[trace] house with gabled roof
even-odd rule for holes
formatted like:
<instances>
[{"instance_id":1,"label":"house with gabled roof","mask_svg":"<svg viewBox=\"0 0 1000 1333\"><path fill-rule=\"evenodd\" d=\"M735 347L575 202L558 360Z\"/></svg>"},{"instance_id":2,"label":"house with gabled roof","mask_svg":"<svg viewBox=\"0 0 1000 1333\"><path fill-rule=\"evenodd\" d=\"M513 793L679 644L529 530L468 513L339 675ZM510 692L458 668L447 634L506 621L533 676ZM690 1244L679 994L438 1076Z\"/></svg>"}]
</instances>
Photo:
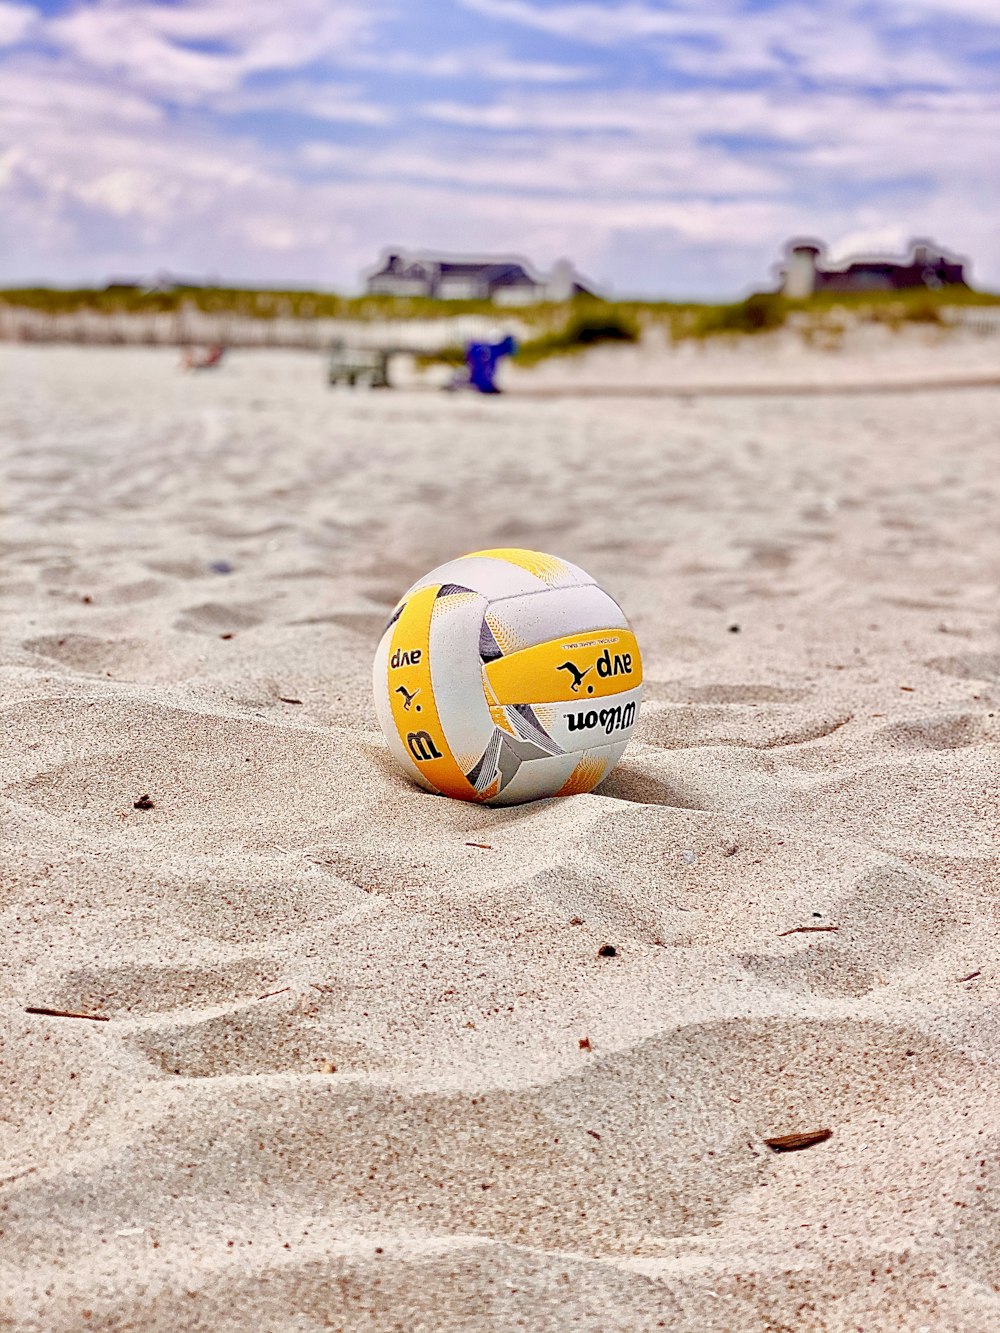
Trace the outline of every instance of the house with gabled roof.
<instances>
[{"instance_id":1,"label":"house with gabled roof","mask_svg":"<svg viewBox=\"0 0 1000 1333\"><path fill-rule=\"evenodd\" d=\"M549 274L540 274L526 260L516 257L461 256L436 253L390 250L385 252L377 265L365 275L366 292L371 295L416 296L447 300L490 300L500 305L525 305L543 301L564 301L579 295L596 296L596 292L577 275L572 265L564 259L556 263Z\"/></svg>"}]
</instances>

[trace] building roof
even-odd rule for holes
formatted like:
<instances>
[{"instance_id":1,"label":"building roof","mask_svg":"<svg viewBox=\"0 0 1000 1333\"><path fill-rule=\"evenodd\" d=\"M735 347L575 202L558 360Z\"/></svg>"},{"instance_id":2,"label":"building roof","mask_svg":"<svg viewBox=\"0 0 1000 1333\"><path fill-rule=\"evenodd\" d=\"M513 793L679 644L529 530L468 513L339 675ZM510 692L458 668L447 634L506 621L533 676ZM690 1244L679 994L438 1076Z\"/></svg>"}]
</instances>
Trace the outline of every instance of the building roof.
<instances>
[{"instance_id":1,"label":"building roof","mask_svg":"<svg viewBox=\"0 0 1000 1333\"><path fill-rule=\"evenodd\" d=\"M910 241L905 254L891 254L873 250L866 253L857 253L835 259L830 258L828 248L823 242L810 238L790 241L786 246L786 253L789 257L797 253L806 253L814 255L818 261L817 267L826 273L858 271L862 269L906 268L918 263L929 263L940 262L962 265L964 261L927 238L915 238Z\"/></svg>"},{"instance_id":2,"label":"building roof","mask_svg":"<svg viewBox=\"0 0 1000 1333\"><path fill-rule=\"evenodd\" d=\"M487 286L490 290L511 288L536 289L540 292L551 291L554 285L566 289L566 295L596 295L594 289L582 280L568 261L560 260L549 274L541 273L527 260L520 256L470 255L389 249L383 252L378 264L365 272L365 280L370 284L379 279L397 278L403 281L423 280L436 287L441 281L467 279Z\"/></svg>"},{"instance_id":3,"label":"building roof","mask_svg":"<svg viewBox=\"0 0 1000 1333\"><path fill-rule=\"evenodd\" d=\"M405 273L414 269L431 269L442 276L487 278L494 280L506 276L541 284L542 280L533 273L528 262L517 257L455 255L427 252L386 251L377 265L367 272L367 278L394 272Z\"/></svg>"}]
</instances>

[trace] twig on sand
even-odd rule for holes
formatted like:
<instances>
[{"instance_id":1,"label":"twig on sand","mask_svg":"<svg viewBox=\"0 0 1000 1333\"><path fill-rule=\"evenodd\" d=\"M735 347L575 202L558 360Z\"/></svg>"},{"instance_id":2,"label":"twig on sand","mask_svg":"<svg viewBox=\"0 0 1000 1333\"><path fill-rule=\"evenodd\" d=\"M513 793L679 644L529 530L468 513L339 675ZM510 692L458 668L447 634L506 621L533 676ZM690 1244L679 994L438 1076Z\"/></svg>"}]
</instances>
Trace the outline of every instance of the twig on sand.
<instances>
[{"instance_id":1,"label":"twig on sand","mask_svg":"<svg viewBox=\"0 0 1000 1333\"><path fill-rule=\"evenodd\" d=\"M38 1170L38 1166L31 1166L7 1176L0 1178L0 1186L11 1184L22 1178L36 1173Z\"/></svg>"},{"instance_id":2,"label":"twig on sand","mask_svg":"<svg viewBox=\"0 0 1000 1333\"><path fill-rule=\"evenodd\" d=\"M478 848L486 850L492 850L492 846L488 844L484 844L475 842L466 842L465 846Z\"/></svg>"},{"instance_id":3,"label":"twig on sand","mask_svg":"<svg viewBox=\"0 0 1000 1333\"><path fill-rule=\"evenodd\" d=\"M79 1012L41 1006L27 1006L24 1011L29 1014L63 1018L105 1022L110 1021L109 1016Z\"/></svg>"},{"instance_id":4,"label":"twig on sand","mask_svg":"<svg viewBox=\"0 0 1000 1333\"><path fill-rule=\"evenodd\" d=\"M973 980L981 976L982 974L981 970L976 970L967 975L957 979L959 984Z\"/></svg>"},{"instance_id":5,"label":"twig on sand","mask_svg":"<svg viewBox=\"0 0 1000 1333\"><path fill-rule=\"evenodd\" d=\"M287 704L296 705L302 705L303 701L300 699L292 697L278 696L278 700Z\"/></svg>"},{"instance_id":6,"label":"twig on sand","mask_svg":"<svg viewBox=\"0 0 1000 1333\"><path fill-rule=\"evenodd\" d=\"M763 1142L775 1152L787 1152L801 1150L826 1141L832 1137L833 1131L827 1127L819 1129L766 1138Z\"/></svg>"},{"instance_id":7,"label":"twig on sand","mask_svg":"<svg viewBox=\"0 0 1000 1333\"><path fill-rule=\"evenodd\" d=\"M799 933L817 933L836 932L840 929L839 925L806 925L794 927L778 934L779 938Z\"/></svg>"},{"instance_id":8,"label":"twig on sand","mask_svg":"<svg viewBox=\"0 0 1000 1333\"><path fill-rule=\"evenodd\" d=\"M288 992L291 988L287 985L286 987L273 991L262 994L257 997L258 1000L262 1000L276 996Z\"/></svg>"}]
</instances>

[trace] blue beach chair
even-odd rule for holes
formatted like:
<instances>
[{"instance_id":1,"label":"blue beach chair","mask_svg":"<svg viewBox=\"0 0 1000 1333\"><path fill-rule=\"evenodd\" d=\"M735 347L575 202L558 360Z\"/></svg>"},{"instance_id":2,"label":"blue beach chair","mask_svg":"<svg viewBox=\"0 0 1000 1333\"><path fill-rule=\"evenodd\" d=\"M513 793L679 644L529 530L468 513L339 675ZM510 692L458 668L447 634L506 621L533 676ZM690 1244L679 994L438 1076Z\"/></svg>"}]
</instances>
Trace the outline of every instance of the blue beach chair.
<instances>
[{"instance_id":1,"label":"blue beach chair","mask_svg":"<svg viewBox=\"0 0 1000 1333\"><path fill-rule=\"evenodd\" d=\"M483 394L496 394L501 392L495 381L498 364L503 357L513 355L517 349L517 342L512 336L508 336L498 343L472 342L466 348L465 358L468 375L468 386Z\"/></svg>"}]
</instances>

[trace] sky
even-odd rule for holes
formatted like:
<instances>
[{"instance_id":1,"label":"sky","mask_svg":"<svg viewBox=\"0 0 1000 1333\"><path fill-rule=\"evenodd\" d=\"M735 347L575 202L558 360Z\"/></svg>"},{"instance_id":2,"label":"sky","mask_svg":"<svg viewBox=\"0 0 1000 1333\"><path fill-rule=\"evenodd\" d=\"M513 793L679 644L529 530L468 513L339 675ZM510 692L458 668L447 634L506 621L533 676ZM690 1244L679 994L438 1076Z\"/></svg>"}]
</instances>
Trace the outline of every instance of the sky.
<instances>
[{"instance_id":1,"label":"sky","mask_svg":"<svg viewBox=\"0 0 1000 1333\"><path fill-rule=\"evenodd\" d=\"M611 295L730 298L769 285L785 240L798 234L819 237L839 256L897 249L921 235L971 259L976 284L1000 289L1000 0L366 0L0 0L0 283L90 283L165 270L238 284L356 290L385 247L522 254L543 268L564 256Z\"/></svg>"}]
</instances>

